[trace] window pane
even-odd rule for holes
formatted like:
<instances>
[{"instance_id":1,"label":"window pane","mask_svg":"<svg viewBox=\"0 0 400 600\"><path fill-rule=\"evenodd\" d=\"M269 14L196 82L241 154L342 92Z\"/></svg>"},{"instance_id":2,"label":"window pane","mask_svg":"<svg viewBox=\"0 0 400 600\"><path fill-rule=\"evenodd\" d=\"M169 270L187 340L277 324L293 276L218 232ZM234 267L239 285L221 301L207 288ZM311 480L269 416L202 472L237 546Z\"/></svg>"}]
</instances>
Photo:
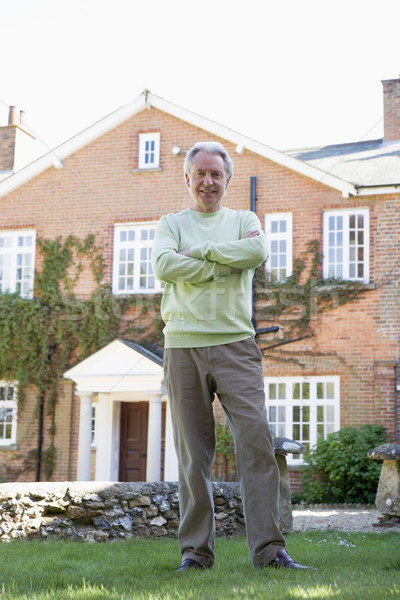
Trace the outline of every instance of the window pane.
<instances>
[{"instance_id":1,"label":"window pane","mask_svg":"<svg viewBox=\"0 0 400 600\"><path fill-rule=\"evenodd\" d=\"M294 424L293 427L292 431L293 431L292 435L294 440L300 440L300 425L296 424Z\"/></svg>"},{"instance_id":2,"label":"window pane","mask_svg":"<svg viewBox=\"0 0 400 600\"><path fill-rule=\"evenodd\" d=\"M326 407L326 421L329 422L334 422L335 407L331 405L330 405Z\"/></svg>"},{"instance_id":3,"label":"window pane","mask_svg":"<svg viewBox=\"0 0 400 600\"><path fill-rule=\"evenodd\" d=\"M300 406L293 406L293 421L295 422L299 422L300 420Z\"/></svg>"},{"instance_id":4,"label":"window pane","mask_svg":"<svg viewBox=\"0 0 400 600\"><path fill-rule=\"evenodd\" d=\"M334 386L335 388L334 382L327 382L326 385L326 397L329 399L333 399L334 397Z\"/></svg>"},{"instance_id":5,"label":"window pane","mask_svg":"<svg viewBox=\"0 0 400 600\"><path fill-rule=\"evenodd\" d=\"M285 399L286 397L286 384L284 383L280 383L278 387L279 391L279 399Z\"/></svg>"},{"instance_id":6,"label":"window pane","mask_svg":"<svg viewBox=\"0 0 400 600\"><path fill-rule=\"evenodd\" d=\"M310 420L310 407L308 406L303 406L303 421L309 422Z\"/></svg>"},{"instance_id":7,"label":"window pane","mask_svg":"<svg viewBox=\"0 0 400 600\"><path fill-rule=\"evenodd\" d=\"M278 421L280 422L285 421L286 415L286 410L284 406L279 406L278 409Z\"/></svg>"},{"instance_id":8,"label":"window pane","mask_svg":"<svg viewBox=\"0 0 400 600\"><path fill-rule=\"evenodd\" d=\"M300 399L300 385L299 383L295 383L293 387L293 399Z\"/></svg>"},{"instance_id":9,"label":"window pane","mask_svg":"<svg viewBox=\"0 0 400 600\"><path fill-rule=\"evenodd\" d=\"M317 398L320 399L324 398L324 385L322 382L318 382L320 383L317 383Z\"/></svg>"},{"instance_id":10,"label":"window pane","mask_svg":"<svg viewBox=\"0 0 400 600\"><path fill-rule=\"evenodd\" d=\"M304 383L303 386L303 399L309 399L310 397L310 384L308 383Z\"/></svg>"},{"instance_id":11,"label":"window pane","mask_svg":"<svg viewBox=\"0 0 400 600\"><path fill-rule=\"evenodd\" d=\"M269 384L269 398L272 399L276 399L276 384Z\"/></svg>"},{"instance_id":12,"label":"window pane","mask_svg":"<svg viewBox=\"0 0 400 600\"><path fill-rule=\"evenodd\" d=\"M276 407L272 406L273 407L269 407L269 420L275 422L276 420Z\"/></svg>"}]
</instances>

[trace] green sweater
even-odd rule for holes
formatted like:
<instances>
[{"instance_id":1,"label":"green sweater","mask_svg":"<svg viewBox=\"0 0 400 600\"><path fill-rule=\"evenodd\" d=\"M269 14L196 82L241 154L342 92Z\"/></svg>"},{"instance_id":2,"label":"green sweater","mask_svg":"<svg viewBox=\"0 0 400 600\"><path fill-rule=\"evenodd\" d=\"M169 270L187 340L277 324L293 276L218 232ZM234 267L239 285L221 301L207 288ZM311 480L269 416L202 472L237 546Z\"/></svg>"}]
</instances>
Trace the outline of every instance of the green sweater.
<instances>
[{"instance_id":1,"label":"green sweater","mask_svg":"<svg viewBox=\"0 0 400 600\"><path fill-rule=\"evenodd\" d=\"M169 214L161 218L158 224L152 251L152 263L155 276L165 283L161 307L161 315L166 325L164 331L166 348L201 347L236 342L255 335L251 320L252 310L252 280L255 268L266 260L265 236L242 239L248 230L262 230L257 216L252 211L237 211L224 207L219 212L205 213L187 209L177 214ZM190 247L190 258L176 252ZM231 273L231 267L242 269L241 273Z\"/></svg>"}]
</instances>

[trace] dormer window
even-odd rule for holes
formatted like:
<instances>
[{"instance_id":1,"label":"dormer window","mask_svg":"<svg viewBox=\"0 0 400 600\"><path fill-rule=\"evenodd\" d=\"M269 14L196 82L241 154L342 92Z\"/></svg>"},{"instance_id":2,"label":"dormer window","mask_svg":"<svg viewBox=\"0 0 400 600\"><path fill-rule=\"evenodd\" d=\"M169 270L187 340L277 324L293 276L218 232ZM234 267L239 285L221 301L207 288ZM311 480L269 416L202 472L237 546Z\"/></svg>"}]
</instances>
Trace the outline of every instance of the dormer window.
<instances>
[{"instance_id":1,"label":"dormer window","mask_svg":"<svg viewBox=\"0 0 400 600\"><path fill-rule=\"evenodd\" d=\"M144 133L139 135L139 163L138 165L139 169L152 169L159 168L160 146L160 132L154 132L152 133Z\"/></svg>"}]
</instances>

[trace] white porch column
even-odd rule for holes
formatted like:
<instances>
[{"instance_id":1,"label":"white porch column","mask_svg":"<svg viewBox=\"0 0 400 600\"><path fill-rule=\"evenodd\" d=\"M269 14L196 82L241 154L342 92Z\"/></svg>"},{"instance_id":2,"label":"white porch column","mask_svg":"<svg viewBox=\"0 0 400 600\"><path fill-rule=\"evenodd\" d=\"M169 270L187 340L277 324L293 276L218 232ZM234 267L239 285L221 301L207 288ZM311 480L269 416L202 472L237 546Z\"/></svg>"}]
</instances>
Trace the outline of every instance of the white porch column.
<instances>
[{"instance_id":1,"label":"white porch column","mask_svg":"<svg viewBox=\"0 0 400 600\"><path fill-rule=\"evenodd\" d=\"M161 477L161 445L162 423L162 397L161 393L151 395L149 402L148 432L147 447L146 481L160 481Z\"/></svg>"},{"instance_id":2,"label":"white porch column","mask_svg":"<svg viewBox=\"0 0 400 600\"><path fill-rule=\"evenodd\" d=\"M175 449L173 435L173 430L170 406L169 400L167 400L166 413L166 421L165 444L164 471L164 480L173 482L178 481L178 461Z\"/></svg>"},{"instance_id":3,"label":"white porch column","mask_svg":"<svg viewBox=\"0 0 400 600\"><path fill-rule=\"evenodd\" d=\"M92 413L92 392L81 392L77 391L80 398L80 411L79 428L78 451L77 478L78 481L91 481L91 457Z\"/></svg>"}]
</instances>

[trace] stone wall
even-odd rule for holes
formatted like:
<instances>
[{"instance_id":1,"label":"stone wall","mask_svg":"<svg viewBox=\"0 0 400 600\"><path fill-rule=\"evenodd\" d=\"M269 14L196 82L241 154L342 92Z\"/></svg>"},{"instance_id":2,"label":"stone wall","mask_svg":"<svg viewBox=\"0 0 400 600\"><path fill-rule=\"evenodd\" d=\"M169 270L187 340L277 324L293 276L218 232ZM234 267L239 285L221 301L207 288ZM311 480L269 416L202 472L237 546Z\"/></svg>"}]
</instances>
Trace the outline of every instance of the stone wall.
<instances>
[{"instance_id":1,"label":"stone wall","mask_svg":"<svg viewBox=\"0 0 400 600\"><path fill-rule=\"evenodd\" d=\"M135 536L152 537L176 537L179 523L178 484L173 482L144 483L73 482L61 483L8 483L0 485L0 541L9 541L15 539L48 539L52 538L78 540L88 542L129 539ZM217 535L226 536L245 534L245 528L239 486L237 482L212 483L215 508L215 518ZM281 528L286 531L290 526L286 528L281 518Z\"/></svg>"}]
</instances>

